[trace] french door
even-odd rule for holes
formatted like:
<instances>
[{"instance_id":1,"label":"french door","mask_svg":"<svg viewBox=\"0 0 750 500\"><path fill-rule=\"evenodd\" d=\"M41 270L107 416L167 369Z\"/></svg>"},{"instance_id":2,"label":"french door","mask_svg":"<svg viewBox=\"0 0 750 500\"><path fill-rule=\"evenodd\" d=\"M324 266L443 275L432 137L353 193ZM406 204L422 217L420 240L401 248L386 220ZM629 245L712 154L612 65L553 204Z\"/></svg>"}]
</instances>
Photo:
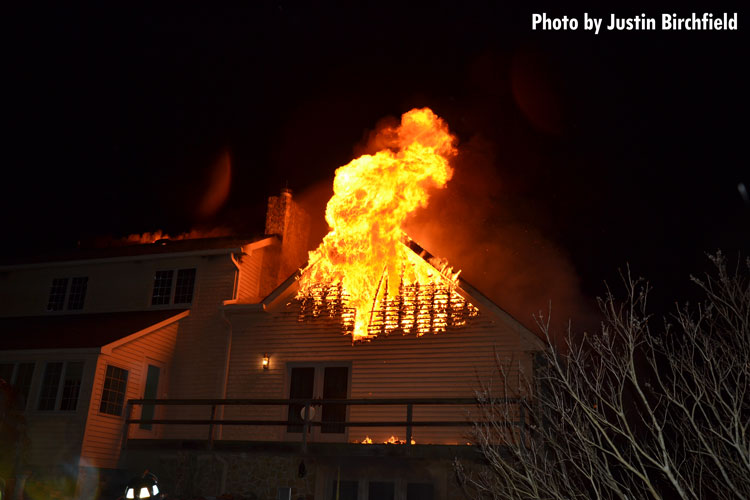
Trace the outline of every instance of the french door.
<instances>
[{"instance_id":1,"label":"french door","mask_svg":"<svg viewBox=\"0 0 750 500\"><path fill-rule=\"evenodd\" d=\"M291 363L287 366L288 378L288 389L289 399L317 399L332 400L349 398L351 365L347 363ZM329 403L310 407L310 421L320 422L324 424L310 426L308 432L308 440L313 441L340 441L345 442L348 434L347 429L342 423L346 421L348 412L345 404ZM303 428L305 406L300 404L288 406L287 417L288 421L293 423L287 426L287 436L291 439L300 439Z\"/></svg>"}]
</instances>

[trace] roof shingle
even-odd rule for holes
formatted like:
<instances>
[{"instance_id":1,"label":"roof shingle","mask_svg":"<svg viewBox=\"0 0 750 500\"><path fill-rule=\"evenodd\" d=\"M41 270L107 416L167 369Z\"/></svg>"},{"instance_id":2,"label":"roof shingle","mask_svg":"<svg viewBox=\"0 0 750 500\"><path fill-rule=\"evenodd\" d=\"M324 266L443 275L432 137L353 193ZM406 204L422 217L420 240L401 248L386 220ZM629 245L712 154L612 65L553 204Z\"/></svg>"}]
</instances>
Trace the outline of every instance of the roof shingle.
<instances>
[{"instance_id":1,"label":"roof shingle","mask_svg":"<svg viewBox=\"0 0 750 500\"><path fill-rule=\"evenodd\" d=\"M90 348L101 347L182 313L185 309L162 309L150 311L120 312L108 313L0 318L0 350L71 348Z\"/></svg>"}]
</instances>

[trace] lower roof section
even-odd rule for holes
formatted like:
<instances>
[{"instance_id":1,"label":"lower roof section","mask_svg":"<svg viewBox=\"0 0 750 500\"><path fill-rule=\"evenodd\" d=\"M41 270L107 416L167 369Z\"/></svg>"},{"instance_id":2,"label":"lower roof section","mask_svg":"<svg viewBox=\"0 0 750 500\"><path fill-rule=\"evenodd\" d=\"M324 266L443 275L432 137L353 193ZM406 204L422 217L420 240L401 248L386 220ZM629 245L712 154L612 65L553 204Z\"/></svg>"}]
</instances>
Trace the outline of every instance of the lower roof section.
<instances>
[{"instance_id":1,"label":"lower roof section","mask_svg":"<svg viewBox=\"0 0 750 500\"><path fill-rule=\"evenodd\" d=\"M161 310L118 312L106 313L0 318L0 350L99 348L138 333L184 317L185 309L159 309Z\"/></svg>"}]
</instances>

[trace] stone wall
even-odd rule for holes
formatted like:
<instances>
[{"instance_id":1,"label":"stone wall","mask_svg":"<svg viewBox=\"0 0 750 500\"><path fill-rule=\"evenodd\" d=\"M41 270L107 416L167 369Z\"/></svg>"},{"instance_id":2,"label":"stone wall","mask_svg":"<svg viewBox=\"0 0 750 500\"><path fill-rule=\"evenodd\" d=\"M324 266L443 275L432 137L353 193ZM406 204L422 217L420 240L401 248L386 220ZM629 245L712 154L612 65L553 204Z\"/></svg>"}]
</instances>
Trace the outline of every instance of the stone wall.
<instances>
[{"instance_id":1,"label":"stone wall","mask_svg":"<svg viewBox=\"0 0 750 500\"><path fill-rule=\"evenodd\" d=\"M156 474L163 491L169 494L171 498L202 498L218 497L223 494L235 499L241 498L247 500L277 500L279 488L287 487L291 489L293 500L310 500L314 498L315 484L315 462L307 457L304 461L304 477L300 477L300 464L303 458L296 456L238 452L209 452L196 450L170 453L153 453L144 452L128 453L126 468L137 471L139 463Z\"/></svg>"},{"instance_id":2,"label":"stone wall","mask_svg":"<svg viewBox=\"0 0 750 500\"><path fill-rule=\"evenodd\" d=\"M173 500L224 498L234 500L278 500L279 488L290 488L292 500L330 500L338 480L359 483L360 498L365 498L369 481L388 482L395 484L396 500L406 500L406 486L411 483L428 483L432 485L433 500L458 500L467 498L454 470L453 458L445 454L441 456L411 455L402 452L395 453L395 448L384 455L351 455L326 454L312 457L286 452L216 450L212 452L204 450L159 451L155 450L127 450L122 466L133 476L147 468L158 476L161 489ZM475 473L480 466L473 457L463 464ZM304 462L303 472L300 466Z\"/></svg>"}]
</instances>

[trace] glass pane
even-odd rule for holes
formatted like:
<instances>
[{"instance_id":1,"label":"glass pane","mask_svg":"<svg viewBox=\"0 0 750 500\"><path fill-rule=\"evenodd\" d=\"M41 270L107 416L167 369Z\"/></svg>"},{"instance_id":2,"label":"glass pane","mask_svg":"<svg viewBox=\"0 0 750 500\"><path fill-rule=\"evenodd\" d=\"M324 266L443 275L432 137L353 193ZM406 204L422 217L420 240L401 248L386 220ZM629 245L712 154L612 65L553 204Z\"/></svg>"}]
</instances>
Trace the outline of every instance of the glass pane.
<instances>
[{"instance_id":1,"label":"glass pane","mask_svg":"<svg viewBox=\"0 0 750 500\"><path fill-rule=\"evenodd\" d=\"M315 367L296 367L291 369L290 390L289 399L309 399L313 397L313 393L315 374ZM305 405L297 404L289 405L288 412L288 421L303 424L302 413ZM288 425L287 432L302 432L303 425Z\"/></svg>"},{"instance_id":2,"label":"glass pane","mask_svg":"<svg viewBox=\"0 0 750 500\"><path fill-rule=\"evenodd\" d=\"M66 278L57 278L52 280L47 308L50 311L58 311L63 309L67 289L68 279Z\"/></svg>"},{"instance_id":3,"label":"glass pane","mask_svg":"<svg viewBox=\"0 0 750 500\"><path fill-rule=\"evenodd\" d=\"M74 411L76 408L81 385L83 366L83 362L69 362L66 366L63 387L63 392L60 406L60 410Z\"/></svg>"},{"instance_id":4,"label":"glass pane","mask_svg":"<svg viewBox=\"0 0 750 500\"><path fill-rule=\"evenodd\" d=\"M170 304L170 300L172 285L173 273L172 269L167 271L158 271L155 273L152 299L152 305Z\"/></svg>"},{"instance_id":5,"label":"glass pane","mask_svg":"<svg viewBox=\"0 0 750 500\"><path fill-rule=\"evenodd\" d=\"M338 481L334 480L332 483L331 494L331 500L357 500L358 496L358 481Z\"/></svg>"},{"instance_id":6,"label":"glass pane","mask_svg":"<svg viewBox=\"0 0 750 500\"><path fill-rule=\"evenodd\" d=\"M25 363L20 363L17 370L14 386L18 392L20 400L18 405L22 409L26 409L29 394L35 365L32 361Z\"/></svg>"},{"instance_id":7,"label":"glass pane","mask_svg":"<svg viewBox=\"0 0 750 500\"><path fill-rule=\"evenodd\" d=\"M395 486L393 482L382 482L370 481L368 489L368 498L372 499L385 500L394 500L395 494Z\"/></svg>"},{"instance_id":8,"label":"glass pane","mask_svg":"<svg viewBox=\"0 0 750 500\"><path fill-rule=\"evenodd\" d=\"M115 367L111 365L107 367L105 378L104 385L100 407L100 412L117 416L121 415L124 402L128 375L128 371L120 368Z\"/></svg>"},{"instance_id":9,"label":"glass pane","mask_svg":"<svg viewBox=\"0 0 750 500\"><path fill-rule=\"evenodd\" d=\"M76 277L72 279L68 300L68 310L78 310L83 309L87 286L88 277Z\"/></svg>"},{"instance_id":10,"label":"glass pane","mask_svg":"<svg viewBox=\"0 0 750 500\"><path fill-rule=\"evenodd\" d=\"M348 367L326 367L324 370L323 399L346 399L347 395L348 381ZM325 404L322 408L322 422L346 422L346 404ZM343 433L345 429L344 425L339 425L335 424L326 424L321 426L321 432L326 433Z\"/></svg>"},{"instance_id":11,"label":"glass pane","mask_svg":"<svg viewBox=\"0 0 750 500\"><path fill-rule=\"evenodd\" d=\"M38 404L38 410L48 411L49 410L54 410L63 366L63 362L57 362L53 363L47 363L45 369Z\"/></svg>"},{"instance_id":12,"label":"glass pane","mask_svg":"<svg viewBox=\"0 0 750 500\"><path fill-rule=\"evenodd\" d=\"M193 269L182 269L178 271L175 291L174 304L187 303L191 303L192 301L196 273L196 269L192 268Z\"/></svg>"}]
</instances>

